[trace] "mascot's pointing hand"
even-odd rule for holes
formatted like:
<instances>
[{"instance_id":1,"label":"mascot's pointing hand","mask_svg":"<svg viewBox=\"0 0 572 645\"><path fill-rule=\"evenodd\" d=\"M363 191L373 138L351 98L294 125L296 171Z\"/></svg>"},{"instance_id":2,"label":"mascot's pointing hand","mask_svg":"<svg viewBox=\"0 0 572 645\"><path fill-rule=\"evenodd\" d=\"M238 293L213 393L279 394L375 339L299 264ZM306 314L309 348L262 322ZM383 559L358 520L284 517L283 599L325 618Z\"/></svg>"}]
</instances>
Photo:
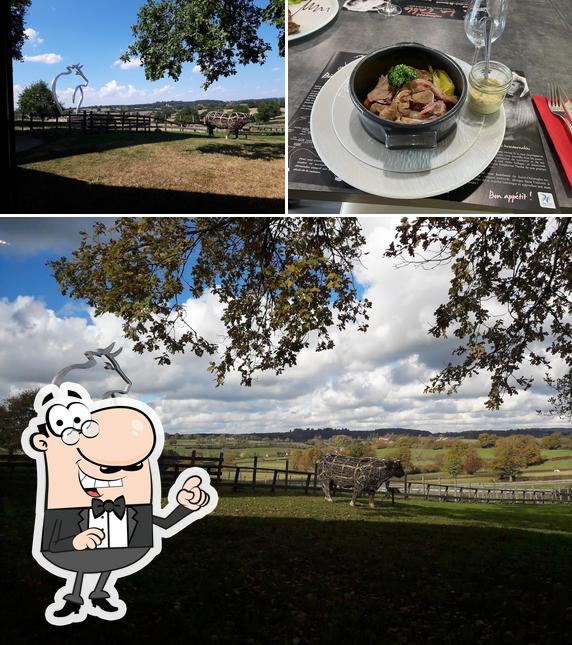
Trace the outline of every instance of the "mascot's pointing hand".
<instances>
[{"instance_id":1,"label":"mascot's pointing hand","mask_svg":"<svg viewBox=\"0 0 572 645\"><path fill-rule=\"evenodd\" d=\"M185 483L177 495L177 502L184 507L192 511L196 511L208 504L210 497L206 491L200 488L202 481L199 476L191 476Z\"/></svg>"}]
</instances>

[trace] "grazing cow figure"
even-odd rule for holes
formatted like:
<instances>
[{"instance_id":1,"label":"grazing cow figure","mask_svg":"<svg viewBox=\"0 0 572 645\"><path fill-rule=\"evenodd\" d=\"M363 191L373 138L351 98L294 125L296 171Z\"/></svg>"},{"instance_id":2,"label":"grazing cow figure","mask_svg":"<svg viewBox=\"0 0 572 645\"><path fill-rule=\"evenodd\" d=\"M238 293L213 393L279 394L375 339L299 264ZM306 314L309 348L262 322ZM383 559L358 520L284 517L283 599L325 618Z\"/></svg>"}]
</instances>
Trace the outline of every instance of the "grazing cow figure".
<instances>
[{"instance_id":1,"label":"grazing cow figure","mask_svg":"<svg viewBox=\"0 0 572 645\"><path fill-rule=\"evenodd\" d=\"M232 132L233 135L234 133L236 140L241 129L253 119L249 114L233 112L213 112L215 111L207 113L205 117L204 122L207 128L209 136L210 137L214 136L215 128L226 129L227 133L226 137L227 139Z\"/></svg>"},{"instance_id":2,"label":"grazing cow figure","mask_svg":"<svg viewBox=\"0 0 572 645\"><path fill-rule=\"evenodd\" d=\"M332 501L331 494L334 487L347 486L353 486L351 505L355 507L357 497L364 493L369 494L369 507L374 508L374 497L375 493L383 483L387 483L392 477L403 477L405 473L399 460L391 460L371 458L358 458L334 454L327 454L318 463L318 477L327 501Z\"/></svg>"}]
</instances>

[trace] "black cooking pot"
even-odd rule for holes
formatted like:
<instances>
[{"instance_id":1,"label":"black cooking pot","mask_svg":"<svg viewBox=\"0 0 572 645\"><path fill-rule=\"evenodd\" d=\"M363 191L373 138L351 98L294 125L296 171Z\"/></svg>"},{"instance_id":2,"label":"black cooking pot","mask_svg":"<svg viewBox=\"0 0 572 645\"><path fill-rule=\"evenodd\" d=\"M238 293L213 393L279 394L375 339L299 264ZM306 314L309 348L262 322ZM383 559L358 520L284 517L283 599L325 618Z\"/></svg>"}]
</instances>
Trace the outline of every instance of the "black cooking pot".
<instances>
[{"instance_id":1,"label":"black cooking pot","mask_svg":"<svg viewBox=\"0 0 572 645\"><path fill-rule=\"evenodd\" d=\"M467 97L468 85L465 75L460 66L446 54L417 43L398 43L371 53L363 58L355 67L350 78L350 96L359 113L360 122L368 133L391 149L424 148L434 148L438 143L453 132L462 107ZM455 86L455 95L459 97L457 104L444 115L435 119L417 124L407 124L391 121L380 117L367 110L363 104L369 92L374 88L381 74L387 74L392 66L401 63L420 69L427 69L431 66L435 69L442 69L448 73Z\"/></svg>"}]
</instances>

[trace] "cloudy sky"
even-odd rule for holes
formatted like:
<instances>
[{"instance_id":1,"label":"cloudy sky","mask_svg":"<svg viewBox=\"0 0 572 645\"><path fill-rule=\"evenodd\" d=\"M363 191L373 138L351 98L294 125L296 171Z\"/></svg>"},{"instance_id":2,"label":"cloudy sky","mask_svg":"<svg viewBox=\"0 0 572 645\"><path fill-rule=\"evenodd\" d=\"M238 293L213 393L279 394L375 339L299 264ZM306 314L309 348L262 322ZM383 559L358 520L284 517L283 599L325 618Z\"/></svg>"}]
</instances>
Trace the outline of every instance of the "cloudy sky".
<instances>
[{"instance_id":1,"label":"cloudy sky","mask_svg":"<svg viewBox=\"0 0 572 645\"><path fill-rule=\"evenodd\" d=\"M129 342L122 340L120 320L108 314L96 319L86 304L61 296L45 262L69 253L78 245L80 230L89 230L94 220L75 218L47 219L0 218L0 400L24 387L47 384L62 367L83 360L83 352L115 342L125 347L119 362L134 382L132 393L153 405L158 411L168 432L228 432L283 431L296 427L345 427L362 430L395 426L437 431L570 425L565 422L537 415L536 410L545 407L548 394L539 377L533 390L508 399L500 412L488 412L483 406L488 388L486 376L475 378L454 397L423 395L424 383L447 362L454 343L435 339L427 334L437 305L446 297L449 275L447 267L429 271L416 267L396 268L395 262L381 256L390 241L399 219L378 217L361 220L367 239L368 254L354 272L365 294L373 303L369 331L365 334L353 329L334 334L336 349L319 353L308 350L302 353L297 365L278 377L268 373L258 377L251 388L241 387L233 374L224 386L217 388L206 368L208 360L189 354L175 357L171 366L158 366L151 356L132 353ZM198 300L187 301L188 315L196 329L214 340L222 336L221 310L215 297L208 295ZM119 383L110 373L95 369L73 374L96 397Z\"/></svg>"},{"instance_id":2,"label":"cloudy sky","mask_svg":"<svg viewBox=\"0 0 572 645\"><path fill-rule=\"evenodd\" d=\"M90 81L86 94L85 105L132 104L171 100L197 100L205 97L227 101L253 98L284 97L284 59L277 54L277 31L274 27L266 25L261 28L259 35L274 46L264 65L239 66L237 76L222 79L210 86L206 94L201 86L204 81L199 67L195 64L185 65L180 79L177 83L168 78L155 82L148 82L138 60L122 63L119 59L131 42L131 26L135 24L138 10L143 4L143 0L100 0L96 3L67 0L35 0L27 14L26 25L28 38L23 49L24 62L14 62L14 79L15 101L26 85L42 79L50 84L55 75L65 70L66 66L80 62L84 65L84 72ZM58 92L65 105L71 106L76 77L68 76L61 79L58 86Z\"/></svg>"}]
</instances>

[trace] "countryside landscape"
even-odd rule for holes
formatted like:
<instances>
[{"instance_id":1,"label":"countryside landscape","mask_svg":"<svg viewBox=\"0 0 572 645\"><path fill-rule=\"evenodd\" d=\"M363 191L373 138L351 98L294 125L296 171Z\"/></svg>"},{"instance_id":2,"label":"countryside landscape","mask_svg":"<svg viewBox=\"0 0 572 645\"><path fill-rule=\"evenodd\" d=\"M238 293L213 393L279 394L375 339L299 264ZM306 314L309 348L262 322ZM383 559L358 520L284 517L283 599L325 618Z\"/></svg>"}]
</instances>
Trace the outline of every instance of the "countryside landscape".
<instances>
[{"instance_id":1,"label":"countryside landscape","mask_svg":"<svg viewBox=\"0 0 572 645\"><path fill-rule=\"evenodd\" d=\"M377 644L561 644L572 638L572 434L568 367L570 234L568 218L367 218L117 218L98 221L57 220L0 220L0 268L2 280L0 364L0 492L3 545L0 565L11 586L1 611L8 641L106 642L136 637L141 641L308 644L359 642ZM37 466L22 450L21 435L34 415L34 394L66 366L82 364L89 352L114 340L124 348L116 360L134 385L128 396L152 406L165 428L165 444L159 463L163 501L180 474L193 465L207 471L220 499L214 512L164 542L160 555L141 571L116 581L119 594L129 607L124 619L110 623L95 616L62 628L47 624L44 614L60 582L41 568L31 555ZM362 469L376 488L373 506L365 488L351 507L357 477L334 487L331 503L322 490L320 465L326 454L340 457L348 471ZM91 368L71 373L95 398L125 384L98 359ZM409 247L421 263L453 254L431 271L420 271L418 264L393 264L398 251ZM404 474L386 479L384 468L399 460ZM181 323L173 334L173 302ZM497 323L481 327L474 322L482 316ZM417 249L427 241L436 256Z\"/></svg>"},{"instance_id":2,"label":"countryside landscape","mask_svg":"<svg viewBox=\"0 0 572 645\"><path fill-rule=\"evenodd\" d=\"M48 8L45 3L28 0L11 0L12 61L5 61L9 70L6 91L13 104L9 111L9 164L15 175L8 195L16 213L226 213L284 213L284 105L283 22L273 0L264 11L250 0L241 9L243 19L250 23L248 29L226 30L225 24L235 19L227 6L213 4L199 29L182 2L175 1L159 3L131 0L108 7L112 20L105 10L93 12L90 7L63 0ZM217 56L224 33L225 56Z\"/></svg>"},{"instance_id":3,"label":"countryside landscape","mask_svg":"<svg viewBox=\"0 0 572 645\"><path fill-rule=\"evenodd\" d=\"M200 436L168 435L164 455L188 457L195 453L196 457L216 458L223 452L223 463L228 466L253 467L255 462L258 468L284 470L287 462L290 469L313 472L316 462L329 452L356 457L377 457L383 459L400 459L410 477L428 482L465 485L483 483L501 484L509 480L521 486L572 487L572 428L551 431L546 429L518 430L498 433L482 432L475 438L467 438L450 433L438 435L427 433L411 435L404 429L389 431L378 430L371 433L362 432L360 438L355 438L349 430L337 434L335 429L296 429L289 433L300 438L305 434L308 440L273 439L271 435L250 435Z\"/></svg>"},{"instance_id":4,"label":"countryside landscape","mask_svg":"<svg viewBox=\"0 0 572 645\"><path fill-rule=\"evenodd\" d=\"M25 212L34 212L40 203L49 203L55 190L59 195L58 212L76 212L78 201L85 201L85 212L102 213L111 199L123 205L119 210L136 211L144 197L145 207L141 212L201 211L212 208L221 212L249 212L269 208L271 213L283 211L284 193L284 99L229 103L217 101L134 106L128 109L124 106L86 108L81 117L45 117L16 113L16 145L21 151L18 156L20 172L30 189L22 192L22 207ZM210 137L203 119L214 110L224 114L235 113L237 108L251 115L252 123L241 129L237 138L218 128ZM264 183L256 180L261 176L265 177Z\"/></svg>"}]
</instances>

